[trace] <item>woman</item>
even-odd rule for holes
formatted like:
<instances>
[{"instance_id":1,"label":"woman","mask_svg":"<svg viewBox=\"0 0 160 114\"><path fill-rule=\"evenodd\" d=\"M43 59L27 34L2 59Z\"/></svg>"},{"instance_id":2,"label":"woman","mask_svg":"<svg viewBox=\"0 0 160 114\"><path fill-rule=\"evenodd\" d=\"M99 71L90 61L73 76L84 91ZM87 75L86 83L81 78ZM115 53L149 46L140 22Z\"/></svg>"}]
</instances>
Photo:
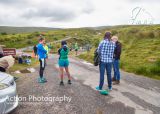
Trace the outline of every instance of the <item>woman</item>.
<instances>
[{"instance_id":1,"label":"woman","mask_svg":"<svg viewBox=\"0 0 160 114\"><path fill-rule=\"evenodd\" d=\"M61 43L61 47L58 51L59 56L60 54L58 63L59 65L60 74L61 82L60 80L60 85L64 85L63 81L64 73L64 68L66 72L68 77L68 84L71 84L71 78L68 66L69 66L68 53L69 55L69 49L67 45L67 42L66 41L62 41Z\"/></svg>"},{"instance_id":2,"label":"woman","mask_svg":"<svg viewBox=\"0 0 160 114\"><path fill-rule=\"evenodd\" d=\"M115 85L116 84L120 84L120 75L119 64L121 53L121 47L122 47L120 42L118 41L118 37L117 36L113 36L112 39L113 43L114 42L116 46L114 53L113 67L114 71L114 78L113 76L112 81L114 81L113 85L114 84Z\"/></svg>"}]
</instances>

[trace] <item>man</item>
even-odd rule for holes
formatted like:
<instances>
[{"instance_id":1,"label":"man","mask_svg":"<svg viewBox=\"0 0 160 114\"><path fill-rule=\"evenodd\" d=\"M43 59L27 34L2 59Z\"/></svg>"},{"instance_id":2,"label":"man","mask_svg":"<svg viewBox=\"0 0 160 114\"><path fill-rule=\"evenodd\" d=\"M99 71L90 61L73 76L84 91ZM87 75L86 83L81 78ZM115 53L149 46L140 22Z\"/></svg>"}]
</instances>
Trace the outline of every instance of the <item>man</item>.
<instances>
[{"instance_id":1,"label":"man","mask_svg":"<svg viewBox=\"0 0 160 114\"><path fill-rule=\"evenodd\" d=\"M112 81L114 81L113 85L114 84L120 84L120 77L119 64L121 52L121 44L118 40L118 37L117 36L113 36L112 39L113 43L114 41L116 46L114 53L113 67L114 71L114 78L113 76Z\"/></svg>"},{"instance_id":2,"label":"man","mask_svg":"<svg viewBox=\"0 0 160 114\"><path fill-rule=\"evenodd\" d=\"M34 54L36 58L37 56L37 48L36 44L33 48Z\"/></svg>"},{"instance_id":3,"label":"man","mask_svg":"<svg viewBox=\"0 0 160 114\"><path fill-rule=\"evenodd\" d=\"M75 49L76 55L78 55L78 51L79 47L78 48L78 43L76 41L75 45Z\"/></svg>"},{"instance_id":4,"label":"man","mask_svg":"<svg viewBox=\"0 0 160 114\"><path fill-rule=\"evenodd\" d=\"M43 74L45 69L45 61L47 52L44 48L43 46L45 42L45 39L41 37L39 40L39 44L37 46L37 53L39 57L40 67L39 75L40 77L38 81L40 83L44 83L48 81L44 78Z\"/></svg>"},{"instance_id":5,"label":"man","mask_svg":"<svg viewBox=\"0 0 160 114\"><path fill-rule=\"evenodd\" d=\"M98 87L95 88L98 90L102 90L104 82L105 69L107 73L108 85L108 89L111 90L112 90L112 84L111 71L112 67L113 57L115 46L115 45L111 40L111 34L110 32L106 32L105 37L104 35L104 40L100 42L102 43L99 44L98 50L97 50L100 55L100 63L99 67L100 71L100 82Z\"/></svg>"}]
</instances>

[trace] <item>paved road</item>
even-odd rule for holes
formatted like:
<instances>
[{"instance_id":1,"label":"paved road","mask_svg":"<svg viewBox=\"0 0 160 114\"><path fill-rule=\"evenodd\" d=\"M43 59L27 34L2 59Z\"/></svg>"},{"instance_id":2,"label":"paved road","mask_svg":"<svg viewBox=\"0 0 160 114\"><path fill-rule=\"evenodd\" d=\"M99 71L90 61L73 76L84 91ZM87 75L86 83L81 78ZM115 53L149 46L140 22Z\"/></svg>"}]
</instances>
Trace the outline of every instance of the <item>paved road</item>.
<instances>
[{"instance_id":1,"label":"paved road","mask_svg":"<svg viewBox=\"0 0 160 114\"><path fill-rule=\"evenodd\" d=\"M29 95L40 97L39 96L57 97L56 96L62 97L64 95L72 99L70 102L65 101L63 102L53 101L55 102L20 102L18 108L10 114L160 114L160 81L150 79L121 71L122 76L122 80L120 85L113 86L113 89L109 96L104 96L99 94L94 88L98 85L99 79L99 73L98 68L82 60L75 58L70 58L71 63L70 68L71 74L73 78L73 84L68 86L67 82L67 76L65 82L66 83L64 87L59 86L58 68L57 61L58 58L55 54L54 58L52 55L48 61L45 75L48 80L47 84L41 84L37 83L38 72L33 73L29 74L26 74L20 78L17 82L18 93L20 97L29 97ZM104 88L107 89L107 83L105 83Z\"/></svg>"}]
</instances>

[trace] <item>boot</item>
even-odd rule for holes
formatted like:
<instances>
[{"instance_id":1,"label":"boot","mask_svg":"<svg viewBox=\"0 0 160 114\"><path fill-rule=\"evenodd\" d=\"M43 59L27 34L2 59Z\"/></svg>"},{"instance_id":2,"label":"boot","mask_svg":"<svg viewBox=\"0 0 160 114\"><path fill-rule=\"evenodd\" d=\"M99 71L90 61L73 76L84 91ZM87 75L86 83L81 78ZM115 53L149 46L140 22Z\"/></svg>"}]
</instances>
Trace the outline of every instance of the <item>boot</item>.
<instances>
[{"instance_id":1,"label":"boot","mask_svg":"<svg viewBox=\"0 0 160 114\"><path fill-rule=\"evenodd\" d=\"M114 82L113 85L117 85L120 84L120 80L118 80Z\"/></svg>"},{"instance_id":2,"label":"boot","mask_svg":"<svg viewBox=\"0 0 160 114\"><path fill-rule=\"evenodd\" d=\"M116 80L113 76L112 81L116 81Z\"/></svg>"}]
</instances>

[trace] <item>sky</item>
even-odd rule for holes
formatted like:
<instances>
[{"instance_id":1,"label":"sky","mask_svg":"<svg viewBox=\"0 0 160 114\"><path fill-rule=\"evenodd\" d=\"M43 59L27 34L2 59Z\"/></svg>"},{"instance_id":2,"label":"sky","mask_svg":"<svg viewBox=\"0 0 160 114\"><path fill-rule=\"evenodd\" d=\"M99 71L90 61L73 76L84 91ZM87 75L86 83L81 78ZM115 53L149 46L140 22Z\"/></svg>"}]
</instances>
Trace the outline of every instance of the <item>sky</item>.
<instances>
[{"instance_id":1,"label":"sky","mask_svg":"<svg viewBox=\"0 0 160 114\"><path fill-rule=\"evenodd\" d=\"M0 26L33 26L38 27L69 28L88 27L103 26L117 25L132 24L160 24L160 0L0 0Z\"/></svg>"}]
</instances>

